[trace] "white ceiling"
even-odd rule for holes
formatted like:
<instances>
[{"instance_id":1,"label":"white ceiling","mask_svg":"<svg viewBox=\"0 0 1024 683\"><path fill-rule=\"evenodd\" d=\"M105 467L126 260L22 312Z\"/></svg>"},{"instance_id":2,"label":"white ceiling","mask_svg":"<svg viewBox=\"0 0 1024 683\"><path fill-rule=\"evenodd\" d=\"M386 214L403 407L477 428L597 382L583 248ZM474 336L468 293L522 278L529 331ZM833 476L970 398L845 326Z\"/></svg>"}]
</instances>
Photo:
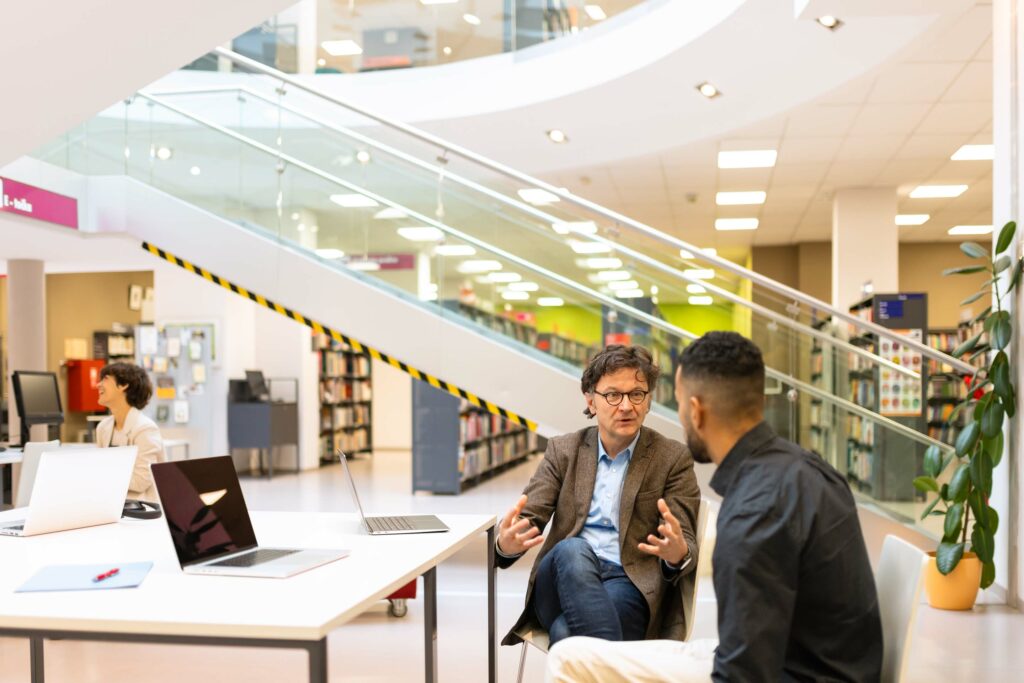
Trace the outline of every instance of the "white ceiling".
<instances>
[{"instance_id":1,"label":"white ceiling","mask_svg":"<svg viewBox=\"0 0 1024 683\"><path fill-rule=\"evenodd\" d=\"M544 175L543 179L692 242L707 246L763 245L830 240L832 195L839 188L860 186L893 187L898 192L900 213L928 213L932 218L920 227L899 227L902 241L958 240L946 234L953 224L991 224L992 162L949 160L962 144L992 142L992 15L989 3L978 3L946 28L904 51L898 58L806 104L722 136L650 155ZM779 160L773 169L717 169L718 150L777 148ZM715 192L728 190L767 190L767 202L761 207L716 207ZM909 190L921 183L970 185L966 193L955 199L908 199ZM761 224L755 232L716 232L713 226L715 217L757 216Z\"/></svg>"}]
</instances>

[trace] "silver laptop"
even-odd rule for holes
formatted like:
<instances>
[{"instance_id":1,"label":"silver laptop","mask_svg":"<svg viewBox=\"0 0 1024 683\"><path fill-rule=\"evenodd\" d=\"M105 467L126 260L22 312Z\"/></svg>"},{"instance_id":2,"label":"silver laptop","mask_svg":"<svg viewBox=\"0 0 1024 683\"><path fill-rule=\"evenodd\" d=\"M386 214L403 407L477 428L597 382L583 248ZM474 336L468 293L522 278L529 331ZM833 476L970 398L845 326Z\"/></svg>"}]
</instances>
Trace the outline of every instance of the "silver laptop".
<instances>
[{"instance_id":1,"label":"silver laptop","mask_svg":"<svg viewBox=\"0 0 1024 683\"><path fill-rule=\"evenodd\" d=\"M215 457L153 464L151 468L165 518L180 565L185 573L273 578L285 578L345 557L349 554L349 550L278 548L259 548L232 458L228 456Z\"/></svg>"},{"instance_id":2,"label":"silver laptop","mask_svg":"<svg viewBox=\"0 0 1024 683\"><path fill-rule=\"evenodd\" d=\"M27 507L30 501L33 486L41 457L44 452L60 451L60 440L54 440L45 442L29 442L23 446L23 457L20 467L20 474L18 480L17 494L14 500L14 507L18 508Z\"/></svg>"},{"instance_id":3,"label":"silver laptop","mask_svg":"<svg viewBox=\"0 0 1024 683\"><path fill-rule=\"evenodd\" d=\"M382 535L443 532L450 530L437 516L430 515L388 516L377 516L367 517L364 513L352 474L347 465L347 456L342 452L338 452L346 477L349 482L364 527L370 535Z\"/></svg>"},{"instance_id":4,"label":"silver laptop","mask_svg":"<svg viewBox=\"0 0 1024 683\"><path fill-rule=\"evenodd\" d=\"M136 446L119 448L86 448L42 453L36 471L29 504L25 510L24 518L0 524L0 535L17 536L28 536L116 522L120 519L137 454Z\"/></svg>"}]
</instances>

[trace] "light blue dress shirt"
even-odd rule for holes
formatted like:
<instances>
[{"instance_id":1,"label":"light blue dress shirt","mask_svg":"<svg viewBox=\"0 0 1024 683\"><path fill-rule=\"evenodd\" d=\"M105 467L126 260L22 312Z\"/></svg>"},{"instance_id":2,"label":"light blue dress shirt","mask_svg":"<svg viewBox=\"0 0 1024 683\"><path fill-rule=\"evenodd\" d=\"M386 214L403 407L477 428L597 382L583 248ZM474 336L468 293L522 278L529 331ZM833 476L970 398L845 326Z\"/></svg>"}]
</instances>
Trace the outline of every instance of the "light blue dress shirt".
<instances>
[{"instance_id":1,"label":"light blue dress shirt","mask_svg":"<svg viewBox=\"0 0 1024 683\"><path fill-rule=\"evenodd\" d=\"M620 504L622 487L629 464L640 435L639 430L636 436L627 448L613 459L609 457L599 436L598 441L598 463L594 491L585 525L580 534L591 546L599 558L621 566L619 528Z\"/></svg>"}]
</instances>

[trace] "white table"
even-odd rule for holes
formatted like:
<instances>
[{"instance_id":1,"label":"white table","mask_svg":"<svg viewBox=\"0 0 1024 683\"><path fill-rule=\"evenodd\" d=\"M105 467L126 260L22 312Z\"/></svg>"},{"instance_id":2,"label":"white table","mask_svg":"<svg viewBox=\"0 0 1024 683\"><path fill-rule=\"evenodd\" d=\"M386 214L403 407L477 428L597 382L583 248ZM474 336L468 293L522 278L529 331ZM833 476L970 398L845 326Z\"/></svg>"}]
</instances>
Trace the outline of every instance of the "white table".
<instances>
[{"instance_id":1,"label":"white table","mask_svg":"<svg viewBox=\"0 0 1024 683\"><path fill-rule=\"evenodd\" d=\"M7 447L5 451L0 452L0 510L8 503L3 494L3 466L11 466L11 494L12 498L10 502L11 505L17 496L17 471L13 466L21 463L23 459L23 453L21 447Z\"/></svg>"},{"instance_id":2,"label":"white table","mask_svg":"<svg viewBox=\"0 0 1024 683\"><path fill-rule=\"evenodd\" d=\"M192 644L306 649L309 654L309 681L319 683L327 682L327 634L418 576L424 575L425 645L426 681L437 681L437 616L436 567L482 533L487 532L487 641L490 683L496 682L495 572L493 558L496 517L484 515L440 515L452 531L445 533L370 537L361 531L355 514L256 512L251 515L260 546L342 548L351 549L350 557L286 579L271 579L186 575L180 570L164 520L123 520L119 523L25 538L0 537L0 636L30 638L32 683L44 683L44 639ZM109 563L113 566L131 561L153 561L155 565L142 585L136 589L71 592L13 593L43 565ZM20 511L0 512L0 520L16 517Z\"/></svg>"}]
</instances>

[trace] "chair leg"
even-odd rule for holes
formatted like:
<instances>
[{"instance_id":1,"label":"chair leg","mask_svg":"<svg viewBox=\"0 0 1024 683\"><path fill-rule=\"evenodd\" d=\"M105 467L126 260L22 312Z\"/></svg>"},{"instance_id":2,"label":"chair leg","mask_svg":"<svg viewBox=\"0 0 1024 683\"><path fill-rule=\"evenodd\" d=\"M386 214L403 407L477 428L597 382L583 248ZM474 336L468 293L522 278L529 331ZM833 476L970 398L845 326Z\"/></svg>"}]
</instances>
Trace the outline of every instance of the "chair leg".
<instances>
[{"instance_id":1,"label":"chair leg","mask_svg":"<svg viewBox=\"0 0 1024 683\"><path fill-rule=\"evenodd\" d=\"M525 665L528 647L527 643L523 641L522 646L521 655L519 665L517 678L516 679L517 683L522 683L524 675L525 669Z\"/></svg>"}]
</instances>

